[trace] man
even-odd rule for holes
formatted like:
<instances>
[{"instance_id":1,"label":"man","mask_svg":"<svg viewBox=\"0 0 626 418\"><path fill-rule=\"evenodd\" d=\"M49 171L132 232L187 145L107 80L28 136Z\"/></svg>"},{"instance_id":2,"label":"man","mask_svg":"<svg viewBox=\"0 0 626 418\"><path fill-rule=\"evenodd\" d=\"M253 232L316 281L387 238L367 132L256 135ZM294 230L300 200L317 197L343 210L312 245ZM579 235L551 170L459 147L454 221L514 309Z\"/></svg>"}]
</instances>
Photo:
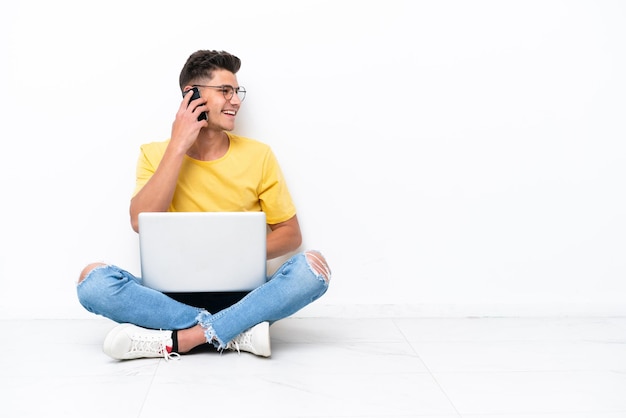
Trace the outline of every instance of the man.
<instances>
[{"instance_id":1,"label":"man","mask_svg":"<svg viewBox=\"0 0 626 418\"><path fill-rule=\"evenodd\" d=\"M142 145L137 170L137 185L130 204L130 216L133 229L138 233L138 216L140 212L190 211L264 211L270 231L267 237L267 258L272 259L296 250L301 245L301 233L294 205L276 159L269 146L254 140L232 134L236 117L246 93L238 83L236 75L241 65L239 58L224 51L199 50L189 57L180 74L179 83L184 96L172 126L171 139ZM89 311L109 318L119 323L105 338L103 352L116 359L130 359L146 357L175 357L207 342L219 350L228 349L243 351L266 357L271 355L269 325L296 312L323 295L327 290L331 274L325 258L318 251L306 251L294 255L270 277L266 283L249 293L228 301L223 300L198 306L143 286L140 279L119 267L102 263L92 263L82 270L77 287L79 301ZM200 92L200 97L191 101L193 88Z\"/></svg>"}]
</instances>

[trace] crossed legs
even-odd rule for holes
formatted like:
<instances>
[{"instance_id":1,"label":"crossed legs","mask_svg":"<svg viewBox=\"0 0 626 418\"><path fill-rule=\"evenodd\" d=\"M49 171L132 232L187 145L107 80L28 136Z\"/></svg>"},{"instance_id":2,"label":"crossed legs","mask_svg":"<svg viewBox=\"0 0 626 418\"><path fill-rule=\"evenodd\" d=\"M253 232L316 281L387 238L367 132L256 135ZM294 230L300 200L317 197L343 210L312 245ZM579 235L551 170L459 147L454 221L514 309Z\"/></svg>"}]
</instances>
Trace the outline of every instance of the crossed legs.
<instances>
[{"instance_id":1,"label":"crossed legs","mask_svg":"<svg viewBox=\"0 0 626 418\"><path fill-rule=\"evenodd\" d=\"M210 342L219 348L223 348L240 333L263 321L274 322L290 315L320 297L326 292L331 276L331 271L325 258L317 251L307 251L291 258L270 278L266 284L253 291L236 304L215 314L211 314L201 309L188 306L180 303L159 292L146 288L140 284L139 280L123 270L115 268L114 280L110 280L112 274L97 275L95 270L113 268L103 263L92 263L85 267L80 274L78 285L79 301L90 311L117 321L132 323L141 327L177 331L178 352L185 353L199 345ZM278 306L275 300L280 300L284 303ZM95 281L96 277L100 277L100 281Z\"/></svg>"}]
</instances>

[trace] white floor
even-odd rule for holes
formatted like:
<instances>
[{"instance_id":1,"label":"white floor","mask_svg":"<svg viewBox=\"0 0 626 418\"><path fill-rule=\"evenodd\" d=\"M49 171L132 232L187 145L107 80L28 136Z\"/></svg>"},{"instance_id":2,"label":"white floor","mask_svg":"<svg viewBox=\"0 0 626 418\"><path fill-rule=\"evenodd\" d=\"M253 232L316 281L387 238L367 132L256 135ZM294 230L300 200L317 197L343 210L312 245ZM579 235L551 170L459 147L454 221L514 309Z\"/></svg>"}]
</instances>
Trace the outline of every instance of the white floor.
<instances>
[{"instance_id":1,"label":"white floor","mask_svg":"<svg viewBox=\"0 0 626 418\"><path fill-rule=\"evenodd\" d=\"M626 318L510 319L369 319L289 318L272 326L272 359L264 359L248 354L206 352L183 356L179 361L148 359L120 362L108 358L101 351L102 338L114 324L104 319L88 320L0 321L2 349L0 360L0 410L4 417L192 417L466 417L511 418L537 417L554 418L572 417L607 418L626 417Z\"/></svg>"}]
</instances>

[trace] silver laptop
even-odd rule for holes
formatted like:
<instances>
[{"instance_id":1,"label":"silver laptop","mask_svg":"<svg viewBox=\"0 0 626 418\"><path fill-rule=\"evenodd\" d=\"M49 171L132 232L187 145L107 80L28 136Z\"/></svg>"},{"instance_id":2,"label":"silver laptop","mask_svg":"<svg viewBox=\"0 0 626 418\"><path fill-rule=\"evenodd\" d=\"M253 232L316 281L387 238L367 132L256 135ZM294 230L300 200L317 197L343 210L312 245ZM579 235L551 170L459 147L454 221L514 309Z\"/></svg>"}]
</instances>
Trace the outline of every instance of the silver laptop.
<instances>
[{"instance_id":1,"label":"silver laptop","mask_svg":"<svg viewBox=\"0 0 626 418\"><path fill-rule=\"evenodd\" d=\"M266 241L267 231L266 218L264 212L152 212L140 214L138 219L141 273L144 285L163 292L203 292L250 291L265 283L267 266L266 257Z\"/></svg>"}]
</instances>

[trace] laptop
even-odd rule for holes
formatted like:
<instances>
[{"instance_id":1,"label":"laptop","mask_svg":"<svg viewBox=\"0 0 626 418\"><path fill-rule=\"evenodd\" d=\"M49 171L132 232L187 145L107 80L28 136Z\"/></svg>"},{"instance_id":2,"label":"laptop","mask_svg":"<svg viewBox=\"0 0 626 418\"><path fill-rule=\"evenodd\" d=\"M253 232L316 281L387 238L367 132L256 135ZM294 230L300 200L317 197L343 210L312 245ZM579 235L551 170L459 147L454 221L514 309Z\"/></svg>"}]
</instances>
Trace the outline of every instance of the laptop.
<instances>
[{"instance_id":1,"label":"laptop","mask_svg":"<svg viewBox=\"0 0 626 418\"><path fill-rule=\"evenodd\" d=\"M215 292L250 291L266 282L266 244L267 228L265 212L146 212L138 215L141 276L145 286L164 292Z\"/></svg>"}]
</instances>

